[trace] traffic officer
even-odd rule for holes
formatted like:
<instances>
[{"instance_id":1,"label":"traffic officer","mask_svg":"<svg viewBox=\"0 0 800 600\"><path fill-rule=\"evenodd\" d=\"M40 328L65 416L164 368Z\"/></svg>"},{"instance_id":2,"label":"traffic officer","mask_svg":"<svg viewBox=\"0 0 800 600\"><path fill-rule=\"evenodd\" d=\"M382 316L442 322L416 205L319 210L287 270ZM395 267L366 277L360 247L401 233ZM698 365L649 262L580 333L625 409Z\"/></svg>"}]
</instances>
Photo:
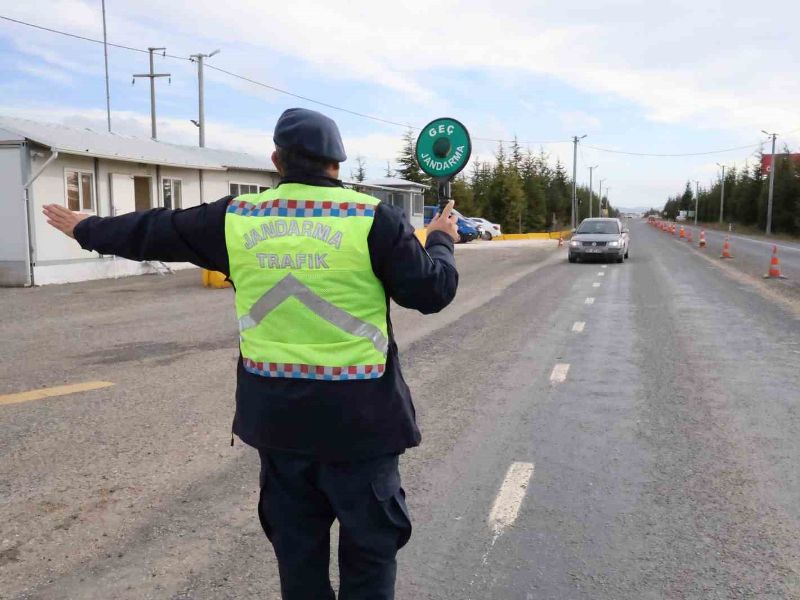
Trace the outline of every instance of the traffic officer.
<instances>
[{"instance_id":1,"label":"traffic officer","mask_svg":"<svg viewBox=\"0 0 800 600\"><path fill-rule=\"evenodd\" d=\"M335 518L339 521L340 600L393 599L397 552L408 540L412 529L398 470L398 455L421 442L411 395L403 379L390 319L390 301L427 314L442 310L455 296L458 280L453 253L456 225L449 206L430 223L424 249L401 210L341 185L338 165L347 159L336 122L315 111L295 108L283 112L275 127L272 160L281 177L278 187L256 194L246 194L183 210L156 209L106 218L73 213L62 205L48 204L43 210L50 224L78 241L82 248L135 260L185 261L226 274L235 286L235 306L241 335L233 432L259 452L261 461L259 519L277 557L284 600L324 600L336 598L329 580L329 531Z\"/></svg>"}]
</instances>

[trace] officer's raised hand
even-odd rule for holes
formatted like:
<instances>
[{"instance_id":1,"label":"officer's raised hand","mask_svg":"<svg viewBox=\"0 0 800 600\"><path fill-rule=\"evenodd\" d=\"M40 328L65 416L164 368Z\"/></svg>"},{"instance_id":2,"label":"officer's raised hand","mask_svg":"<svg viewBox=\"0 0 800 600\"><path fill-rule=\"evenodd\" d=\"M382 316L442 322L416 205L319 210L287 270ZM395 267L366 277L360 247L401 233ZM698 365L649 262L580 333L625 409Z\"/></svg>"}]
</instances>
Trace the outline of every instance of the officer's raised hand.
<instances>
[{"instance_id":1,"label":"officer's raised hand","mask_svg":"<svg viewBox=\"0 0 800 600\"><path fill-rule=\"evenodd\" d=\"M450 200L441 213L437 213L434 218L432 218L427 227L428 236L432 231L441 231L448 234L454 241L458 241L459 237L456 217L451 214L454 206L454 201Z\"/></svg>"},{"instance_id":2,"label":"officer's raised hand","mask_svg":"<svg viewBox=\"0 0 800 600\"><path fill-rule=\"evenodd\" d=\"M57 204L48 204L43 207L43 212L49 224L68 236L74 238L74 230L78 223L87 218L89 215L72 211L64 206Z\"/></svg>"}]
</instances>

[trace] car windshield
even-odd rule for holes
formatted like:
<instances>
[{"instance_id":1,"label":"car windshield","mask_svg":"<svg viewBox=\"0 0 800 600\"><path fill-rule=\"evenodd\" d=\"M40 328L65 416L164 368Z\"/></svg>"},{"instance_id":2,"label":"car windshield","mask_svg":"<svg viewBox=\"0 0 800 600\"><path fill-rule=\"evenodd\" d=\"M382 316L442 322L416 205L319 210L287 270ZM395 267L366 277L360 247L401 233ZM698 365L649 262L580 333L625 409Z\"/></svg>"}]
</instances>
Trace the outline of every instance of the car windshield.
<instances>
[{"instance_id":1,"label":"car windshield","mask_svg":"<svg viewBox=\"0 0 800 600\"><path fill-rule=\"evenodd\" d=\"M577 233L582 234L619 234L619 229L618 224L614 221L586 221L581 224L577 230Z\"/></svg>"}]
</instances>

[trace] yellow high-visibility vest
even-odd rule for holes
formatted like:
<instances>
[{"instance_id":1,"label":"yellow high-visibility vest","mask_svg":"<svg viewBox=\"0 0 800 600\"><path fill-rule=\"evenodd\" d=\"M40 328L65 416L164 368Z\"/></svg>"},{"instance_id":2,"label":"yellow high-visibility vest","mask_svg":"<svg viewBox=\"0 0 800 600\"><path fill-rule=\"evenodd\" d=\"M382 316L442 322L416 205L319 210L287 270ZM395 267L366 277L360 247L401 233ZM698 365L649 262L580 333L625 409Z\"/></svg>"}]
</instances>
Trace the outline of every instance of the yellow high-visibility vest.
<instances>
[{"instance_id":1,"label":"yellow high-visibility vest","mask_svg":"<svg viewBox=\"0 0 800 600\"><path fill-rule=\"evenodd\" d=\"M242 195L229 202L226 214L225 231L231 278L235 288L235 301L244 369L260 376L329 380L333 381L378 378L384 373L389 342L385 289L373 272L367 242L378 199L340 187L320 187L297 184L284 184L262 193Z\"/></svg>"}]
</instances>

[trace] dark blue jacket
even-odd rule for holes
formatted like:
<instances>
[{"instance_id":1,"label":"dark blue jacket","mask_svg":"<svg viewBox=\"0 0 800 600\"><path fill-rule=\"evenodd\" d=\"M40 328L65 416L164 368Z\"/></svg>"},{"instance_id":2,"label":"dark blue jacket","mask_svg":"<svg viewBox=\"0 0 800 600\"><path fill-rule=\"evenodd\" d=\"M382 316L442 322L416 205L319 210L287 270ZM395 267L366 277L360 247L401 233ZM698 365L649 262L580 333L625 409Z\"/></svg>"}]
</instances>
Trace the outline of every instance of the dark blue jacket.
<instances>
[{"instance_id":1,"label":"dark blue jacket","mask_svg":"<svg viewBox=\"0 0 800 600\"><path fill-rule=\"evenodd\" d=\"M421 440L410 392L402 376L397 349L389 320L390 343L385 374L379 379L355 381L328 381L267 378L249 373L243 369L240 355L237 371L236 411L232 430L246 443L261 449L288 451L312 455L330 461L355 460L388 453L397 453L419 444ZM190 262L203 268L230 274L224 228L226 208L231 196L214 202L183 210L156 209L109 218L89 217L75 228L75 237L83 248L130 259ZM388 320L390 297L398 304L427 314L440 311L454 299L458 282L451 238L442 232L431 233L424 249L401 210L389 205L379 204L368 239L373 271L385 288ZM341 185L338 181L325 178L302 178L282 181L322 186Z\"/></svg>"}]
</instances>

